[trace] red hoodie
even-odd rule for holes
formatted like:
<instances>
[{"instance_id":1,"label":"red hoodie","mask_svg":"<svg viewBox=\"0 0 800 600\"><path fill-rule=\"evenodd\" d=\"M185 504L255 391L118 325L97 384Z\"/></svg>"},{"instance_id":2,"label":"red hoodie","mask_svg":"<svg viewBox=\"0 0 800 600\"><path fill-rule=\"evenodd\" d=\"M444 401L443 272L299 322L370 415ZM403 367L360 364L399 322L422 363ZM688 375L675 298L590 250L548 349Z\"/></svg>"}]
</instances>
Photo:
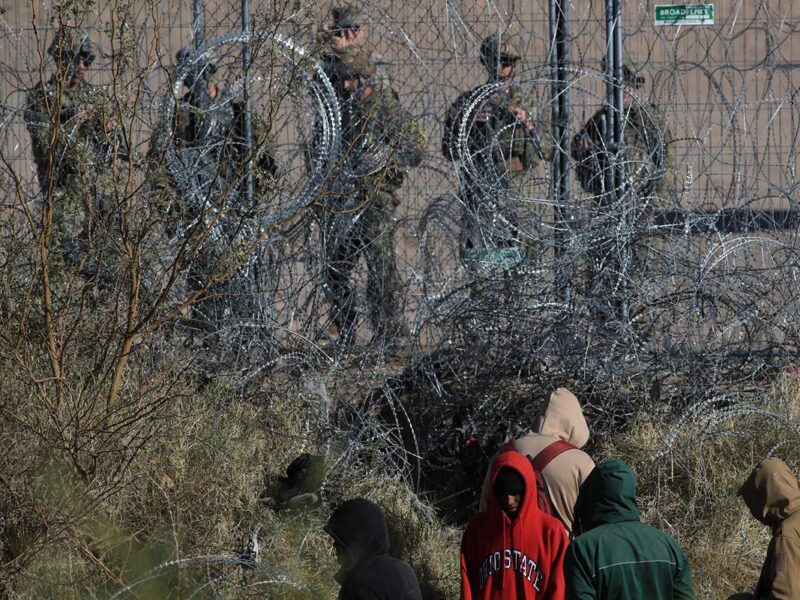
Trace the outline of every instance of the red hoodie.
<instances>
[{"instance_id":1,"label":"red hoodie","mask_svg":"<svg viewBox=\"0 0 800 600\"><path fill-rule=\"evenodd\" d=\"M501 454L494 460L489 477L491 490L498 472L505 466L517 471L523 478L525 489L521 505L515 519L511 520L502 509L495 494L489 493L487 510L476 514L470 521L463 535L461 551L461 600L563 600L565 593L563 570L563 559L569 541L563 526L556 518L541 512L536 503L535 475L528 459L518 452L509 451Z\"/></svg>"}]
</instances>

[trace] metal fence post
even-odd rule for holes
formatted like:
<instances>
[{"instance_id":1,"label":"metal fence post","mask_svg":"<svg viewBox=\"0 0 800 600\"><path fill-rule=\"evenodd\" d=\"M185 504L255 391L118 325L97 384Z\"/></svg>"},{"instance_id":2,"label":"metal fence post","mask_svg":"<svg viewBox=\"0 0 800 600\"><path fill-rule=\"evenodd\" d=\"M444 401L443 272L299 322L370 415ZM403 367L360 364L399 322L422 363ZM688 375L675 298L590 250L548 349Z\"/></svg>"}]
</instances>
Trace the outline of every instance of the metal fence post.
<instances>
[{"instance_id":1,"label":"metal fence post","mask_svg":"<svg viewBox=\"0 0 800 600\"><path fill-rule=\"evenodd\" d=\"M616 157L616 140L614 136L616 131L615 94L615 80L614 61L615 46L613 42L615 23L614 4L615 0L606 0L606 48L605 61L606 97L605 118L602 130L605 156L612 159ZM603 176L604 183L602 204L607 207L614 203L614 192L616 188L616 170L614 162L610 165L606 164L604 169Z\"/></svg>"},{"instance_id":2,"label":"metal fence post","mask_svg":"<svg viewBox=\"0 0 800 600\"><path fill-rule=\"evenodd\" d=\"M629 269L631 256L630 241L634 223L630 220L635 208L631 203L635 202L635 197L629 184L626 170L627 162L623 126L625 117L623 67L623 56L621 0L613 0L614 24L613 35L614 59L614 136L615 198L618 202L618 210L622 210L625 221L621 243L617 242L616 248L619 255L620 269L623 273ZM622 293L622 301L619 305L619 317L623 323L628 323L630 319L630 288L627 277L623 276L620 282L620 289ZM618 201L624 201L624 206Z\"/></svg>"},{"instance_id":3,"label":"metal fence post","mask_svg":"<svg viewBox=\"0 0 800 600\"><path fill-rule=\"evenodd\" d=\"M556 227L555 252L556 260L566 255L564 245L568 237L568 230L570 226L569 155L567 151L567 136L569 117L569 108L567 92L567 79L568 73L566 67L569 57L568 22L568 3L563 0L549 0L549 19L551 44L550 61L552 82L551 86L552 134L555 145L555 150L552 163L553 167L554 192L556 197L555 214ZM569 286L572 278L566 266L557 261L557 288L562 296L562 301L569 302L571 291Z\"/></svg>"},{"instance_id":4,"label":"metal fence post","mask_svg":"<svg viewBox=\"0 0 800 600\"><path fill-rule=\"evenodd\" d=\"M630 198L629 189L626 184L624 140L623 136L624 102L621 0L606 0L606 46L605 65L606 87L606 107L602 133L605 146L604 153L607 158L603 176L604 186L601 203L603 209L623 210L621 201ZM623 278L617 287L623 297L614 301L616 317L625 322L629 321L630 305L627 283L623 273L629 262L628 240L618 236L614 239L604 239L607 251L614 253L613 260L607 261L615 267L615 276ZM630 211L624 210L623 217L627 220ZM628 231L630 227L623 227L624 232ZM606 212L603 217L610 217Z\"/></svg>"},{"instance_id":5,"label":"metal fence post","mask_svg":"<svg viewBox=\"0 0 800 600\"><path fill-rule=\"evenodd\" d=\"M255 190L254 186L253 161L253 145L251 105L249 91L249 71L251 59L249 41L246 41L243 46L242 56L244 76L243 87L244 112L243 116L244 148L245 155L248 159L245 169L246 185L246 205L248 209L252 209ZM250 5L249 0L242 0L241 7L242 30L245 34L250 33Z\"/></svg>"},{"instance_id":6,"label":"metal fence post","mask_svg":"<svg viewBox=\"0 0 800 600\"><path fill-rule=\"evenodd\" d=\"M192 23L191 27L193 39L193 43L195 50L201 47L204 41L204 27L203 12L204 8L203 4L203 0L193 0L192 7Z\"/></svg>"}]
</instances>

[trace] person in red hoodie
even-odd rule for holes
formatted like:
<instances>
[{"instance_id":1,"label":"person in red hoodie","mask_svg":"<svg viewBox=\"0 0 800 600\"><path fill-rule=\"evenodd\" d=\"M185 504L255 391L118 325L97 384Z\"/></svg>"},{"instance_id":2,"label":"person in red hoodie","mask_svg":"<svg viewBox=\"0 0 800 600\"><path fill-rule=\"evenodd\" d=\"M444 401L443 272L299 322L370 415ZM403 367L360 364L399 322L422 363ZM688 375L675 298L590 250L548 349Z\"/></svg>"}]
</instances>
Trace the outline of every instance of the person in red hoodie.
<instances>
[{"instance_id":1,"label":"person in red hoodie","mask_svg":"<svg viewBox=\"0 0 800 600\"><path fill-rule=\"evenodd\" d=\"M564 600L565 591L563 561L568 542L567 534L559 520L539 510L536 501L535 475L529 460L519 452L509 451L499 455L493 463L489 477L493 493L489 495L487 509L476 514L470 521L463 535L461 550L461 600Z\"/></svg>"}]
</instances>

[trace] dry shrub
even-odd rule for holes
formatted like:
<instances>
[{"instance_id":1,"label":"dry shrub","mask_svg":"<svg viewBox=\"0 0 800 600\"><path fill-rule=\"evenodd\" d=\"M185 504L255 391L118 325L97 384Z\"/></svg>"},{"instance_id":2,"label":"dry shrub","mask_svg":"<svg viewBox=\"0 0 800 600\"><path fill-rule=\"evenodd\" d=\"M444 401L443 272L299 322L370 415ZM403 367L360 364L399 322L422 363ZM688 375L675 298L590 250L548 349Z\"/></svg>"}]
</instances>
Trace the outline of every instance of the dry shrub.
<instances>
[{"instance_id":1,"label":"dry shrub","mask_svg":"<svg viewBox=\"0 0 800 600\"><path fill-rule=\"evenodd\" d=\"M4 516L0 538L9 561L4 572L5 593L11 598L85 598L138 597L181 598L201 589L215 590L221 597L298 598L335 598L339 587L332 578L337 568L332 546L322 527L335 504L357 495L372 498L384 508L390 525L393 555L406 559L417 571L427 599L454 597L458 586L457 543L447 535L431 509L409 489L402 472L390 470L379 448L353 442L350 429L326 425L317 417L310 417L309 399L291 388L244 394L242 390L207 384L200 390L179 394L159 413L150 437L111 489L103 479L103 468L93 480L82 480L68 463L54 459L52 448L36 452L32 441L25 446L31 454L25 463L2 462L3 475L13 474L16 489L26 489L24 497L12 498L7 488L0 488ZM323 488L324 506L308 512L272 511L259 501L265 488L301 451L324 455L329 468ZM260 541L260 566L246 570L234 561L254 530ZM24 453L20 446L13 456L22 460Z\"/></svg>"}]
</instances>

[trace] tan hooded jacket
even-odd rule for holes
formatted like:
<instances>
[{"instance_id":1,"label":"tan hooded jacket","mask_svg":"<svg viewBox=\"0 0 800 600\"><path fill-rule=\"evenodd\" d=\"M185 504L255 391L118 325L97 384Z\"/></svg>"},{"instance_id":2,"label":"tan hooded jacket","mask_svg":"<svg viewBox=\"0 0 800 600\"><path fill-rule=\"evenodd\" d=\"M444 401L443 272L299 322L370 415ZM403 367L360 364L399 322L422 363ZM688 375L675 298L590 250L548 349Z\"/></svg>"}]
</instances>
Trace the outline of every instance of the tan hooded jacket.
<instances>
[{"instance_id":1,"label":"tan hooded jacket","mask_svg":"<svg viewBox=\"0 0 800 600\"><path fill-rule=\"evenodd\" d=\"M800 600L800 487L796 478L786 464L781 459L771 458L760 461L739 491L746 505L757 520L772 528L773 535L754 595L754 600Z\"/></svg>"},{"instance_id":2,"label":"tan hooded jacket","mask_svg":"<svg viewBox=\"0 0 800 600\"><path fill-rule=\"evenodd\" d=\"M593 460L581 449L589 440L589 430L579 402L575 395L566 388L559 388L553 392L538 416L535 430L516 440L514 446L517 451L534 458L540 452L552 443L560 439L568 442L576 447L557 455L543 470L542 476L546 483L556 515L561 520L568 532L572 533L573 513L580 486L595 466ZM485 511L490 487L485 479L481 496L480 509Z\"/></svg>"}]
</instances>

